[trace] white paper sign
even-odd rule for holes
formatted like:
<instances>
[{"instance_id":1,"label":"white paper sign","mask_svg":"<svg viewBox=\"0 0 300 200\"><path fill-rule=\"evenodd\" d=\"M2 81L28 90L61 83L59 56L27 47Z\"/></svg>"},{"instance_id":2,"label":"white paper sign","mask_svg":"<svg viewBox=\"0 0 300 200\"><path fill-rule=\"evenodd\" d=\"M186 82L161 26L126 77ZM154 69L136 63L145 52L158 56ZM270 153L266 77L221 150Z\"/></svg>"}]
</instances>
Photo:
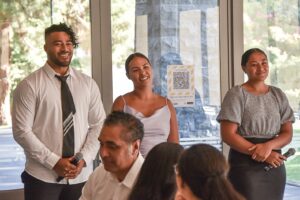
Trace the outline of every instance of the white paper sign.
<instances>
[{"instance_id":1,"label":"white paper sign","mask_svg":"<svg viewBox=\"0 0 300 200\"><path fill-rule=\"evenodd\" d=\"M195 102L195 88L194 81L194 66L192 65L168 65L167 70L167 86L168 88L167 93L168 97L172 102L175 108L176 107L190 107L194 106Z\"/></svg>"}]
</instances>

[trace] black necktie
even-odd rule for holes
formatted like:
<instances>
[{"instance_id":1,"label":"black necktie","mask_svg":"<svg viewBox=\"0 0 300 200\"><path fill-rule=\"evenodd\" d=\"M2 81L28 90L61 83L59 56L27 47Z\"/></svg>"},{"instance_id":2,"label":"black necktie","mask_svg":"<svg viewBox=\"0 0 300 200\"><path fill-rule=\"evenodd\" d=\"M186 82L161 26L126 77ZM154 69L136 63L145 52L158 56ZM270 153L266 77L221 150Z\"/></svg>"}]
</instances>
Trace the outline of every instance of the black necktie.
<instances>
[{"instance_id":1,"label":"black necktie","mask_svg":"<svg viewBox=\"0 0 300 200\"><path fill-rule=\"evenodd\" d=\"M63 117L63 157L70 157L74 155L74 133L73 116L76 112L74 103L73 98L66 81L68 77L69 76L61 76L55 75L61 82L61 101Z\"/></svg>"}]
</instances>

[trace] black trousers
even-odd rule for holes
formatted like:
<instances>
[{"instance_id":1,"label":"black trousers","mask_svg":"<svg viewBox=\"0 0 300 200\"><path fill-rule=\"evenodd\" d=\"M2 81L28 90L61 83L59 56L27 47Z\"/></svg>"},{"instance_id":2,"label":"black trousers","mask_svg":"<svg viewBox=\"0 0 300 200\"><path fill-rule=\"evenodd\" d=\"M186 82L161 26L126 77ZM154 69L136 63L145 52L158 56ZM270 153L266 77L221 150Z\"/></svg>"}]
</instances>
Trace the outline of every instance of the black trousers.
<instances>
[{"instance_id":1,"label":"black trousers","mask_svg":"<svg viewBox=\"0 0 300 200\"><path fill-rule=\"evenodd\" d=\"M230 169L228 176L229 179L237 191L241 193L247 200L282 200L284 193L286 181L286 174L285 167L283 164L279 167L270 169L269 171L265 171L264 167L268 165L267 163L262 163L252 160L250 156L238 152L232 149L230 149L229 157ZM267 140L257 139L252 139L252 143L259 143L264 142Z\"/></svg>"},{"instance_id":2,"label":"black trousers","mask_svg":"<svg viewBox=\"0 0 300 200\"><path fill-rule=\"evenodd\" d=\"M21 174L22 181L24 184L24 192L25 200L77 200L80 198L81 194L82 187L84 186L85 182L84 183L74 184L73 185L65 184L47 183L40 180L30 175L25 171Z\"/></svg>"}]
</instances>

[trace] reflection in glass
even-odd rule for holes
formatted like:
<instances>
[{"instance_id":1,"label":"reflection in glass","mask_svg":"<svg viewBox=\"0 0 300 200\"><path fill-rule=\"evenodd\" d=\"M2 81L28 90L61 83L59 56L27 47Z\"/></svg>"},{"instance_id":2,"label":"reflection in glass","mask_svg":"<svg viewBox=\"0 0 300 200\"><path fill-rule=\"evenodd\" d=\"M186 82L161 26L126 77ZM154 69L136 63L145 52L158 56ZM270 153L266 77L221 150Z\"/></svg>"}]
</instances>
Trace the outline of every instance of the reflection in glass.
<instances>
[{"instance_id":1,"label":"reflection in glass","mask_svg":"<svg viewBox=\"0 0 300 200\"><path fill-rule=\"evenodd\" d=\"M219 12L218 1L204 1L177 3L166 1L160 1L156 3L150 3L153 1L136 1L136 21L139 22L139 26L136 25L136 50L148 55L154 69L154 91L164 96L167 96L167 69L168 65L181 64L195 66L195 105L191 107L176 107L181 143L186 146L200 142L209 143L221 148L221 141L219 135L219 127L215 120L217 114L220 106L220 85L219 42ZM145 34L144 30L148 30Z\"/></svg>"},{"instance_id":2,"label":"reflection in glass","mask_svg":"<svg viewBox=\"0 0 300 200\"><path fill-rule=\"evenodd\" d=\"M124 3L129 6L121 6L121 0L112 0L111 8L112 12L112 29L113 61L114 99L118 96L132 90L131 82L127 79L124 67L125 59L131 52L136 51L144 54L149 57L154 70L154 91L164 96L167 96L167 66L173 64L191 64L195 66L195 106L191 107L176 107L180 135L182 144L188 146L194 143L205 142L210 143L221 148L221 141L219 135L219 127L215 119L220 107L220 74L219 51L219 4L217 0L207 1L183 1L177 2L165 0L161 1L139 0L125 0ZM123 84L119 84L121 79Z\"/></svg>"}]
</instances>

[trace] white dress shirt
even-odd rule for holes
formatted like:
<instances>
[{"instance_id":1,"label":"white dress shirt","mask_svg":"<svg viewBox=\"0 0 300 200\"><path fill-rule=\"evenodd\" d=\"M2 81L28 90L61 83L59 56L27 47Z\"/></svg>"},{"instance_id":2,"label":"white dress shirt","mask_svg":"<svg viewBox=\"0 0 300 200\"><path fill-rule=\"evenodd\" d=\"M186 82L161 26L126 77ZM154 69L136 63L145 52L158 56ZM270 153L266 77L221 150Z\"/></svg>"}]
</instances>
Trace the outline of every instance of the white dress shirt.
<instances>
[{"instance_id":1,"label":"white dress shirt","mask_svg":"<svg viewBox=\"0 0 300 200\"><path fill-rule=\"evenodd\" d=\"M24 149L26 160L25 168L26 172L38 179L50 183L55 183L58 176L53 169L52 169L62 156L63 134L61 99L61 82L55 76L55 71L46 63L43 67L37 70L21 81L14 92L12 116L13 134L15 139ZM76 110L73 120L74 122L75 153L82 152L86 165L76 179L70 179L68 183L74 184L86 181L93 170L93 161L99 148L98 136L105 118L105 113L97 84L92 78L70 67L68 72L69 76L67 82L73 97ZM66 183L65 179L59 183Z\"/></svg>"},{"instance_id":2,"label":"white dress shirt","mask_svg":"<svg viewBox=\"0 0 300 200\"><path fill-rule=\"evenodd\" d=\"M128 196L130 193L138 175L144 160L140 153L138 157L127 174L125 178L122 182L119 182L117 178L112 174L104 169L104 167L102 164L95 169L95 170L90 176L88 180L82 190L82 195L79 200L93 200L97 199L106 200L127 200Z\"/></svg>"}]
</instances>

